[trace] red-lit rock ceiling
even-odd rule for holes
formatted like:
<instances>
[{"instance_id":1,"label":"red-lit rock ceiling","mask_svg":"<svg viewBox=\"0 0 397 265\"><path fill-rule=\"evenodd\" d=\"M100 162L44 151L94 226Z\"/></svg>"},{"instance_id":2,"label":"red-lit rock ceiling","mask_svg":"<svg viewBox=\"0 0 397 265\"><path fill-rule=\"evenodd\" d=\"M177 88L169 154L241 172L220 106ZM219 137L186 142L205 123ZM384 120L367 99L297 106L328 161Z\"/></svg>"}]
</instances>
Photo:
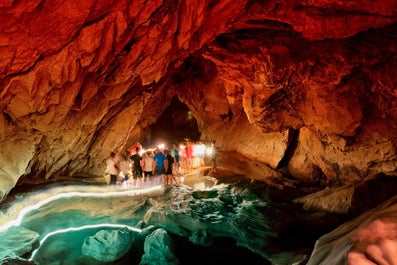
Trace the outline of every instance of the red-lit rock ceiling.
<instances>
[{"instance_id":1,"label":"red-lit rock ceiling","mask_svg":"<svg viewBox=\"0 0 397 265\"><path fill-rule=\"evenodd\" d=\"M0 2L0 129L2 197L19 181L37 181L65 176L102 175L103 163L111 150L121 151L151 132L147 130L161 114L175 95L191 110L196 119L203 140L216 139L222 150L251 159L240 170L254 178L280 177L279 167L287 168L294 179L310 182L350 183L381 172L390 175L396 175L397 90L396 86L397 52L397 6L395 1L234 1L183 1L9 0ZM224 166L232 160L220 159Z\"/></svg>"}]
</instances>

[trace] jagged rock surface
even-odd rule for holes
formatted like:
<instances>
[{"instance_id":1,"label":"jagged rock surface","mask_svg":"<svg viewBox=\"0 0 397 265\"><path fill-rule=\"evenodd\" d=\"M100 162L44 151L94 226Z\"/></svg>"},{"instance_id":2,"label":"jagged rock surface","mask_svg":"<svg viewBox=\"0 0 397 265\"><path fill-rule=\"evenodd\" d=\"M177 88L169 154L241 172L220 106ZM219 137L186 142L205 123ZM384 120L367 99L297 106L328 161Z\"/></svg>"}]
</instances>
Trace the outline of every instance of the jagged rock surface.
<instances>
[{"instance_id":1,"label":"jagged rock surface","mask_svg":"<svg viewBox=\"0 0 397 265\"><path fill-rule=\"evenodd\" d=\"M86 238L82 247L82 253L97 260L101 262L113 262L120 259L128 251L131 246L133 241L133 237L131 233L127 230L113 230L111 231L101 230L93 236Z\"/></svg>"},{"instance_id":2,"label":"jagged rock surface","mask_svg":"<svg viewBox=\"0 0 397 265\"><path fill-rule=\"evenodd\" d=\"M326 183L351 183L380 172L391 175L396 174L397 162L396 149L397 143L396 44L397 8L393 1L362 1L358 2L306 1L214 1L96 1L50 0L12 1L0 2L0 106L2 113L0 117L0 170L2 199L19 182L37 182L67 176L80 176L102 175L104 161L111 150L121 151L150 134L150 127L175 96L188 106L197 120L202 139L216 139L223 151L234 151L273 170L286 165L294 178L313 184L321 179ZM247 174L258 172L250 167ZM297 148L287 149L293 142Z\"/></svg>"}]
</instances>

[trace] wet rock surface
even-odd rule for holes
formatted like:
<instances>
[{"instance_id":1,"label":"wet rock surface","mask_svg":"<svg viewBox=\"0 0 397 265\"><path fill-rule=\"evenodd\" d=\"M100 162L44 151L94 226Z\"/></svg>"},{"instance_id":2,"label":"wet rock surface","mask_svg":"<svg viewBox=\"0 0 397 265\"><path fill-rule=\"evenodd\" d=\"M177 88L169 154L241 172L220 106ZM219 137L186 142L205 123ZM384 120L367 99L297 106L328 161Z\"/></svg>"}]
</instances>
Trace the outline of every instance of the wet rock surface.
<instances>
[{"instance_id":1,"label":"wet rock surface","mask_svg":"<svg viewBox=\"0 0 397 265\"><path fill-rule=\"evenodd\" d=\"M17 192L29 185L64 184L64 180L102 184L104 162L112 151L122 153L138 141L151 143L163 137L177 141L187 136L208 142L214 139L220 147L219 166L234 171L233 181L257 185L253 189L256 196L296 214L292 219L283 211L274 212L261 204L246 217L255 223L257 214L262 212L285 219L285 224L271 223L272 230L279 236L269 238L276 247L292 249L302 245L301 257L305 256L316 237L331 230L348 214L350 219L392 197L397 167L397 151L396 38L397 9L394 2L368 0L356 2L304 1L183 1L114 1L35 0L31 1L3 1L0 5L0 138L0 199L7 203L22 200L26 194ZM255 233L251 230L235 235L240 220L231 218L244 207L229 197L242 196L239 189L232 189L192 192L186 187L166 192L167 199L185 198L190 204L177 203L178 207L197 206L199 222L169 205L165 209L174 211L183 221L180 228L160 210L161 199L147 200L141 197L134 206L125 210L127 202L111 199L87 202L90 207L102 209L99 220L105 220L114 213L126 219L134 214L151 221L161 217L176 235L189 235L192 241L204 246L214 241L208 234L207 222L212 223L221 236L231 236L215 222L226 220L226 225L233 233L232 239L254 251L264 246L254 240L250 243L245 239ZM57 225L73 225L75 220L84 219L87 200L75 201L77 210L67 204L48 214L49 220L56 220L65 212L71 212L71 218ZM171 130L181 131L187 114L194 119L193 131L181 136ZM292 199L303 198L304 209L316 212L308 215L297 205L289 205ZM280 256L276 250L268 259L284 260L295 255L288 252ZM221 206L226 206L227 217L213 213ZM300 233L299 227L317 227L308 234ZM188 222L194 222L200 230L190 233ZM180 123L172 123L162 118L164 113ZM46 232L32 221L33 231ZM207 178L207 183L199 183L197 187L207 187L211 180ZM201 207L214 214L210 216L200 212ZM36 212L27 222L43 216ZM371 180L380 175L384 176L383 181ZM152 214L146 211L152 203ZM309 197L304 196L321 190ZM167 130L166 136L159 132Z\"/></svg>"},{"instance_id":2,"label":"wet rock surface","mask_svg":"<svg viewBox=\"0 0 397 265\"><path fill-rule=\"evenodd\" d=\"M16 238L14 243L20 246L21 240L31 242L25 246L38 251L33 255L27 247L22 253L17 251L10 242L6 244L14 256L8 256L3 253L1 260L9 260L10 258L32 256L32 261L43 262L55 262L60 259L66 262L84 262L88 264L95 264L95 260L106 260L112 264L137 264L142 261L150 263L155 253L167 251L169 258L163 261L170 264L178 261L182 264L230 264L240 264L245 261L249 261L253 264L270 264L276 260L306 260L316 239L338 225L342 219L338 215L306 212L286 198L284 202L274 201L261 182L251 184L249 179L220 169L217 173L218 177L197 174L185 177L186 185L181 184L147 195L122 195L131 190L115 190L105 186L50 186L45 190L27 191L19 200L17 204L9 203L9 209L2 218L6 220L16 213L16 207L20 207L70 192L80 192L75 196L69 196L47 203L30 213L22 219L21 227L37 234L28 241L26 237ZM102 236L97 240L93 240L99 233L106 233L113 235L120 233L128 235L128 242L133 238L132 246L126 251L125 244L114 236ZM165 241L155 239L155 249L149 248L149 236L155 237L155 229L160 229ZM106 226L115 224L132 226L143 232L126 233L122 228L116 229ZM42 240L48 233L62 230L73 227L73 231L56 232L38 245L37 233ZM89 247L86 243L88 237L93 243L104 244L103 247ZM46 220L46 226L41 226L42 220ZM97 225L97 228L87 228L91 225ZM110 197L103 197L107 193L111 193ZM8 234L11 230L2 233Z\"/></svg>"}]
</instances>

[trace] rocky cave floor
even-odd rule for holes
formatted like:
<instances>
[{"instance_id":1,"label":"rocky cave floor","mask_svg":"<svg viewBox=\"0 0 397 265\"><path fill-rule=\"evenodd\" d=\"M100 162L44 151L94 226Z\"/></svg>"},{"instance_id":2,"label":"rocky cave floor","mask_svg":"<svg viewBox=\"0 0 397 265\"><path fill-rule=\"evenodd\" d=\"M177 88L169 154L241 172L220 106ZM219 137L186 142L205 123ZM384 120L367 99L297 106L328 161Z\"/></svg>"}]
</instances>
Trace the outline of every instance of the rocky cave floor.
<instances>
[{"instance_id":1,"label":"rocky cave floor","mask_svg":"<svg viewBox=\"0 0 397 265\"><path fill-rule=\"evenodd\" d=\"M203 167L183 176L185 185L193 188L192 195L197 199L204 201L212 198L213 192L207 190L216 183L218 185L229 185L241 193L249 189L248 197L257 198L263 203L256 204L253 211L257 211L263 216L255 218L255 212L250 217L248 212L240 212L242 216L247 215L247 220L237 224L247 226L243 229L252 230L243 235L234 236L238 231L219 232L216 228L208 229L215 234L211 236L211 243L204 246L192 242L186 235L182 235L178 229L166 229L173 225L167 224L159 225L165 228L173 240L174 252L181 264L248 264L306 264L318 238L334 229L348 219L343 215L304 211L301 205L291 202L296 198L307 194L308 190L313 191L322 187L285 187L281 190L263 182L251 180L243 176L221 168L215 173L210 173L210 167ZM67 178L61 181L54 181L39 185L26 185L17 186L3 203L1 209L4 210L10 207L14 201L25 196L30 193L48 188L61 187L67 185L75 184L76 180ZM166 188L162 197L154 200L169 200L174 204L178 204L172 201L182 193L181 185ZM89 264L123 264L137 258L127 256L117 263L86 263ZM236 205L244 200L237 202L226 202L230 200L236 200L234 195L222 200L230 205ZM98 180L86 179L83 183L88 187L96 184ZM209 213L206 217L200 216L201 220L214 218L208 216L220 214L218 209L213 213ZM267 225L261 224L262 228L255 227L255 223L265 223ZM251 246L257 253L250 250L243 244ZM242 237L244 241L251 241L255 243L238 242ZM6 264L21 264L14 260ZM214 207L208 204L209 211ZM206 211L205 206L199 211ZM255 228L259 231L255 236ZM266 231L260 231L264 226ZM177 214L175 218L179 222ZM168 217L163 218L157 217L162 220ZM170 215L169 211L165 216ZM241 217L231 217L237 219ZM197 183L201 184L195 187Z\"/></svg>"}]
</instances>

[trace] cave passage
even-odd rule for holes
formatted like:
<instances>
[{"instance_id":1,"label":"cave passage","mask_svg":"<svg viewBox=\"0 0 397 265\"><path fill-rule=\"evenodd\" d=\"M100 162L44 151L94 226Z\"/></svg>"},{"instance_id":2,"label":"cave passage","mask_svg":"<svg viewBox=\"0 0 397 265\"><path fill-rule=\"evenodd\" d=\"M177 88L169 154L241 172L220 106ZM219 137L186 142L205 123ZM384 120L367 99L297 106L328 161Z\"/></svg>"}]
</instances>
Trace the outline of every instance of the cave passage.
<instances>
[{"instance_id":1,"label":"cave passage","mask_svg":"<svg viewBox=\"0 0 397 265\"><path fill-rule=\"evenodd\" d=\"M174 96L171 101L169 105L159 117L155 123L150 126L151 133L151 139L149 143L143 143L150 146L152 145L156 145L163 142L170 144L182 142L187 138L193 141L197 141L200 139L201 133L198 128L197 121L188 107L178 99L178 97Z\"/></svg>"}]
</instances>

